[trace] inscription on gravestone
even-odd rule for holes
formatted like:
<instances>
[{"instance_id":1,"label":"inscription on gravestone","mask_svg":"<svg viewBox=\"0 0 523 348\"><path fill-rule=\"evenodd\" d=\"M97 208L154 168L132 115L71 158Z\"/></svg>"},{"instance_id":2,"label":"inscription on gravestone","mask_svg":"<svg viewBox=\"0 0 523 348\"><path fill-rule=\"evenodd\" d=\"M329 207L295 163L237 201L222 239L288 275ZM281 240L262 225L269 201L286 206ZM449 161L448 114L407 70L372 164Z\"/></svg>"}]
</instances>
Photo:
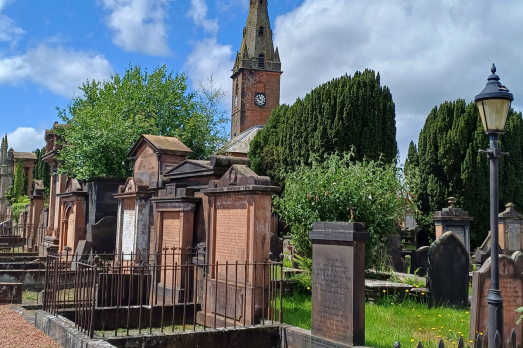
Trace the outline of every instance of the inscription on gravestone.
<instances>
[{"instance_id":1,"label":"inscription on gravestone","mask_svg":"<svg viewBox=\"0 0 523 348\"><path fill-rule=\"evenodd\" d=\"M448 232L452 232L466 247L465 234L465 226L457 226L447 225L446 231Z\"/></svg>"},{"instance_id":2,"label":"inscription on gravestone","mask_svg":"<svg viewBox=\"0 0 523 348\"><path fill-rule=\"evenodd\" d=\"M237 261L244 264L246 260L247 240L247 208L242 209L217 209L216 226L216 243L215 260L221 264L225 264L227 260L231 265ZM222 266L218 273L218 279L225 280L225 270ZM230 281L235 281L235 272L229 272L228 277ZM239 272L238 277L238 281L243 281L244 277L244 272Z\"/></svg>"},{"instance_id":3,"label":"inscription on gravestone","mask_svg":"<svg viewBox=\"0 0 523 348\"><path fill-rule=\"evenodd\" d=\"M515 312L516 308L523 307L523 276L517 267L513 259L505 255L500 255L499 262L499 266L500 288L504 303L503 321L504 329L504 335L503 339L505 344L509 343L511 332L514 327L516 334L518 344L523 343L523 327L515 324L521 314ZM491 284L491 263L489 258L478 272L474 272L473 277L473 290L471 312L471 324L470 329L474 332L478 331L487 334L488 310L487 298Z\"/></svg>"},{"instance_id":4,"label":"inscription on gravestone","mask_svg":"<svg viewBox=\"0 0 523 348\"><path fill-rule=\"evenodd\" d=\"M508 250L512 250L516 251L521 249L521 229L519 224L509 224L508 227L507 235L508 239Z\"/></svg>"},{"instance_id":5,"label":"inscription on gravestone","mask_svg":"<svg viewBox=\"0 0 523 348\"><path fill-rule=\"evenodd\" d=\"M428 286L430 290L429 303L430 307L439 306L450 306L462 308L468 305L469 273L469 269L470 259L467 250L460 240L451 232L447 232L441 237L433 243L429 250Z\"/></svg>"},{"instance_id":6,"label":"inscription on gravestone","mask_svg":"<svg viewBox=\"0 0 523 348\"><path fill-rule=\"evenodd\" d=\"M122 247L121 251L123 255L123 260L131 260L131 255L134 251L135 235L135 204L134 200L126 199L123 203L123 212L122 235Z\"/></svg>"},{"instance_id":7,"label":"inscription on gravestone","mask_svg":"<svg viewBox=\"0 0 523 348\"><path fill-rule=\"evenodd\" d=\"M180 247L180 212L165 212L162 214L163 220L162 219L163 226L162 235L162 247L168 249L167 253L168 257L164 257L163 263L164 261L166 266L171 266L175 263L180 264L180 251L175 251L175 255L173 258L171 248L176 248L176 249ZM172 284L173 271L165 273L165 282L168 286ZM162 281L164 276L162 272Z\"/></svg>"}]
</instances>

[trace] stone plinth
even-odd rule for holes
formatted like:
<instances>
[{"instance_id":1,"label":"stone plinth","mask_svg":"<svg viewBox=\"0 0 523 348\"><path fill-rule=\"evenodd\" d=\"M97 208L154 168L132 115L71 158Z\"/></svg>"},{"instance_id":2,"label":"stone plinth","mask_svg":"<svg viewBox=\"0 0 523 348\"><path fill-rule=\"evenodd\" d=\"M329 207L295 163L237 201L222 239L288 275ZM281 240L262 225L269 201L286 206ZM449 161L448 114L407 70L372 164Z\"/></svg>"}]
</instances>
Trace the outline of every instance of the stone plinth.
<instances>
[{"instance_id":1,"label":"stone plinth","mask_svg":"<svg viewBox=\"0 0 523 348\"><path fill-rule=\"evenodd\" d=\"M449 199L449 207L445 208L440 211L436 211L432 219L435 223L436 239L440 238L444 234L451 231L464 245L468 252L470 253L470 224L473 218L469 216L469 213L454 206L455 202L455 198L451 197Z\"/></svg>"},{"instance_id":2,"label":"stone plinth","mask_svg":"<svg viewBox=\"0 0 523 348\"><path fill-rule=\"evenodd\" d=\"M348 223L316 222L309 236L313 243L312 296L312 309L311 334L319 338L351 347L365 344L365 243L369 237L365 230L365 225L358 223Z\"/></svg>"},{"instance_id":3,"label":"stone plinth","mask_svg":"<svg viewBox=\"0 0 523 348\"><path fill-rule=\"evenodd\" d=\"M523 215L519 213L515 210L515 205L511 203L506 205L506 210L498 215L499 244L502 249L510 253L523 250L523 246L522 245L523 241L521 237L523 229Z\"/></svg>"},{"instance_id":4,"label":"stone plinth","mask_svg":"<svg viewBox=\"0 0 523 348\"><path fill-rule=\"evenodd\" d=\"M208 189L203 192L208 197L209 205L209 213L208 258L211 264L220 264L219 268L213 267L206 281L209 296L207 300L207 314L214 313L214 307L218 316L238 319L244 316L246 325L250 325L260 320L263 312L267 311L267 303L263 301L263 293L269 282L269 271L263 272L262 266L255 268L251 264L267 262L270 251L270 233L272 206L271 196L280 191L279 187L271 186L271 178L258 176L246 166L234 164L219 181L211 181ZM239 267L237 283L235 277L236 271L232 272L233 265L227 274L225 267L226 261L231 265L236 263L243 264L247 263L251 265L245 270L243 265ZM244 307L244 303L248 304L243 314L237 310ZM198 322L203 323L202 312L198 317ZM215 303L215 296L216 290L220 295ZM235 301L237 313L232 314ZM235 284L242 285L235 290ZM252 308L256 308L256 313L252 313ZM254 307L250 305L254 301Z\"/></svg>"},{"instance_id":5,"label":"stone plinth","mask_svg":"<svg viewBox=\"0 0 523 348\"><path fill-rule=\"evenodd\" d=\"M467 250L459 238L451 232L447 232L433 243L429 249L428 256L429 263L427 284L429 289L429 307L445 306L461 308L465 308L468 304L469 278L470 257Z\"/></svg>"},{"instance_id":6,"label":"stone plinth","mask_svg":"<svg viewBox=\"0 0 523 348\"><path fill-rule=\"evenodd\" d=\"M516 309L523 306L523 277L514 260L508 256L504 255L500 255L499 260L499 266L500 288L503 299L504 312L503 321L504 333L503 338L504 342L503 346L507 346L510 340L512 329L516 329L516 334L518 346L523 342L523 326L515 324L521 314L515 312ZM470 321L470 339L473 340L474 333L479 332L483 333L484 337L484 343L488 341L488 332L487 328L488 318L488 311L487 298L491 283L491 260L489 258L478 272L473 272L471 312Z\"/></svg>"}]
</instances>

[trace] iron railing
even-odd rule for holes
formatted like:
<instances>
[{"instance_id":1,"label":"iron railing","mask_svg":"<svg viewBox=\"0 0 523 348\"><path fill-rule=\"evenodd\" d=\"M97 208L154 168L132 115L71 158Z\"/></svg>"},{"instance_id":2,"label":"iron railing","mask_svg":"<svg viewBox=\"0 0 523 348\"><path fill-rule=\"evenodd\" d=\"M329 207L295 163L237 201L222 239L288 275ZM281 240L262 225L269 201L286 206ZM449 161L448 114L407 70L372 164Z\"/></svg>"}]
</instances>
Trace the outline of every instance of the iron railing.
<instances>
[{"instance_id":1,"label":"iron railing","mask_svg":"<svg viewBox=\"0 0 523 348\"><path fill-rule=\"evenodd\" d=\"M0 223L0 253L21 253L34 252L37 247L39 237L43 235L45 236L46 228L35 224L16 224L11 220Z\"/></svg>"},{"instance_id":2,"label":"iron railing","mask_svg":"<svg viewBox=\"0 0 523 348\"><path fill-rule=\"evenodd\" d=\"M146 333L179 331L257 325L283 321L282 305L283 263L270 261L258 263L239 262L207 263L204 252L194 249L176 249L172 248L159 254L131 254L93 255L90 260L87 255L53 254L46 257L46 279L43 300L44 310L55 315L63 315L74 321L77 328L91 337L124 336Z\"/></svg>"},{"instance_id":3,"label":"iron railing","mask_svg":"<svg viewBox=\"0 0 523 348\"><path fill-rule=\"evenodd\" d=\"M484 340L484 336L480 334L477 335L475 340L469 344L466 344L464 338L460 337L457 348L464 348L468 346L475 348L504 348L504 346L500 336L499 331L496 331L495 343L495 347L487 347ZM515 328L511 333L510 341L508 347L511 348L516 348L518 347ZM437 348L445 348L445 342L441 338ZM400 342L396 342L394 345L394 348L401 348ZM423 348L423 343L419 342L416 348Z\"/></svg>"}]
</instances>

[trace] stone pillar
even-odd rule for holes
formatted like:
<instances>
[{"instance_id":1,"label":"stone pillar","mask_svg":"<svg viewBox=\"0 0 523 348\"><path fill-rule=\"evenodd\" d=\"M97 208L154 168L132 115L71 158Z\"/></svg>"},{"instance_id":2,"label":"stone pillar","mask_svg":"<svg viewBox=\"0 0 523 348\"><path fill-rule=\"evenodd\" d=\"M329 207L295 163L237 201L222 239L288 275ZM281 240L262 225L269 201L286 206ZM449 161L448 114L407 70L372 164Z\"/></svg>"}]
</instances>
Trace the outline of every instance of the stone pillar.
<instances>
[{"instance_id":1,"label":"stone pillar","mask_svg":"<svg viewBox=\"0 0 523 348\"><path fill-rule=\"evenodd\" d=\"M313 247L312 292L312 306L311 335L316 338L342 344L348 347L365 345L365 243L370 236L366 233L365 225L360 223L353 223L315 222L309 236L312 241ZM326 341L323 345L317 346L329 346Z\"/></svg>"},{"instance_id":2,"label":"stone pillar","mask_svg":"<svg viewBox=\"0 0 523 348\"><path fill-rule=\"evenodd\" d=\"M449 207L445 208L440 211L436 211L432 220L435 222L436 240L442 236L447 232L453 232L456 237L464 244L468 252L470 253L470 224L473 218L469 216L469 213L460 209L455 207L455 198L451 197L449 199Z\"/></svg>"},{"instance_id":3,"label":"stone pillar","mask_svg":"<svg viewBox=\"0 0 523 348\"><path fill-rule=\"evenodd\" d=\"M522 232L523 216L515 210L515 204L510 203L506 205L506 210L498 215L499 219L498 227L499 231L499 243L501 248L507 252L511 253L523 250L523 240L521 237Z\"/></svg>"}]
</instances>

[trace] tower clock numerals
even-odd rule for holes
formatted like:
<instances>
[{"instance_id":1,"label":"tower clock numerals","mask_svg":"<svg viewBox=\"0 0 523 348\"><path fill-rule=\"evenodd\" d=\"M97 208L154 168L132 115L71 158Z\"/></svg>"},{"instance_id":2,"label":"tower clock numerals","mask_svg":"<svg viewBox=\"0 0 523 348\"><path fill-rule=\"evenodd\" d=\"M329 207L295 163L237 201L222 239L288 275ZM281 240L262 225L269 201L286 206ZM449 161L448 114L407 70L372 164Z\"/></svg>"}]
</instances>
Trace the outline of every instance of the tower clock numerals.
<instances>
[{"instance_id":1,"label":"tower clock numerals","mask_svg":"<svg viewBox=\"0 0 523 348\"><path fill-rule=\"evenodd\" d=\"M264 93L255 93L255 95L254 102L256 106L261 107L265 107L266 105L266 94Z\"/></svg>"}]
</instances>

